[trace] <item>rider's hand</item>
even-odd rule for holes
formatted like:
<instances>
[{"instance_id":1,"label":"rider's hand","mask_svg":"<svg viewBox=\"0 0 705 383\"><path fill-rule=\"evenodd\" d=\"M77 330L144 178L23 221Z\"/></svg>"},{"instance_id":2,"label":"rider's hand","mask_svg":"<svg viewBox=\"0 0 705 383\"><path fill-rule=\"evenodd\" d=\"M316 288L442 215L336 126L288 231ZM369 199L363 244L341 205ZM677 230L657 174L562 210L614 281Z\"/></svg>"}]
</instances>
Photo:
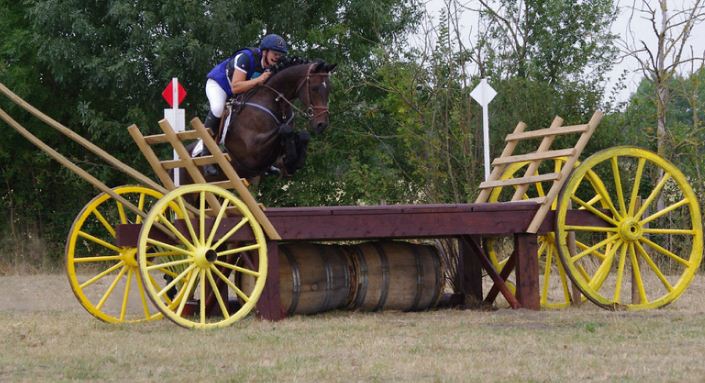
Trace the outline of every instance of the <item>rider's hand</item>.
<instances>
[{"instance_id":1,"label":"rider's hand","mask_svg":"<svg viewBox=\"0 0 705 383\"><path fill-rule=\"evenodd\" d=\"M259 84L261 84L265 82L271 75L271 73L270 71L266 71L263 73L258 77L257 78Z\"/></svg>"}]
</instances>

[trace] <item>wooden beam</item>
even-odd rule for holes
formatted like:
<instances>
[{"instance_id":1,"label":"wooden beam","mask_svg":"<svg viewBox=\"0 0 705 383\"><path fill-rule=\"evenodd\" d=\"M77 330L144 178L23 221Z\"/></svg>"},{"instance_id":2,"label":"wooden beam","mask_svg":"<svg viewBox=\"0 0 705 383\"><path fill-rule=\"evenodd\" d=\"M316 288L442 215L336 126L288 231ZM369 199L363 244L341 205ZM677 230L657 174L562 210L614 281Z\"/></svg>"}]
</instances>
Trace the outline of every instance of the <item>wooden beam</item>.
<instances>
[{"instance_id":1,"label":"wooden beam","mask_svg":"<svg viewBox=\"0 0 705 383\"><path fill-rule=\"evenodd\" d=\"M582 133L589 128L587 124L582 125L562 126L552 128L548 128L536 130L520 133L513 133L509 134L505 137L505 141L509 142L510 141L523 140L537 138L541 138L545 136L556 135L563 135L575 133Z\"/></svg>"}]
</instances>

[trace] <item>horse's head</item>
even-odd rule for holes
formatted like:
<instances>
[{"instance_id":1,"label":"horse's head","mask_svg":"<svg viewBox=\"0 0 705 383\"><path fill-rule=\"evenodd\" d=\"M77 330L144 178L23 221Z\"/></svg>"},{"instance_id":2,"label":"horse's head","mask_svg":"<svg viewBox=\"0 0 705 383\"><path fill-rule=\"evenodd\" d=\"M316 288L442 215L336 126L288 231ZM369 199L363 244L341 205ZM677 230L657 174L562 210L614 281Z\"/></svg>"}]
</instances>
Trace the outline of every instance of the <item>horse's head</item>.
<instances>
[{"instance_id":1,"label":"horse's head","mask_svg":"<svg viewBox=\"0 0 705 383\"><path fill-rule=\"evenodd\" d=\"M328 100L331 89L330 74L335 68L337 64L327 64L322 61L310 64L305 78L299 85L297 90L298 96L304 105L307 116L310 121L311 129L316 133L321 133L328 127L329 123Z\"/></svg>"}]
</instances>

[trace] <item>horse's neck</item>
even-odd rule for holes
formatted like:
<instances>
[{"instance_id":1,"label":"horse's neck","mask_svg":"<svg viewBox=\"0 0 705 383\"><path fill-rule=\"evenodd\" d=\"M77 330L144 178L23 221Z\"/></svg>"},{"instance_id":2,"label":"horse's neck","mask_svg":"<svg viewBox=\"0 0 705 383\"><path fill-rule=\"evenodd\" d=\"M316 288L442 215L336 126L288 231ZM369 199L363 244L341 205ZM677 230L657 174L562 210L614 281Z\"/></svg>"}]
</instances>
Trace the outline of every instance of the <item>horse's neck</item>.
<instances>
[{"instance_id":1,"label":"horse's neck","mask_svg":"<svg viewBox=\"0 0 705 383\"><path fill-rule=\"evenodd\" d=\"M301 65L289 68L271 77L271 79L268 84L271 88L284 95L290 101L298 97L297 90L299 82L303 76L302 72L306 69Z\"/></svg>"}]
</instances>

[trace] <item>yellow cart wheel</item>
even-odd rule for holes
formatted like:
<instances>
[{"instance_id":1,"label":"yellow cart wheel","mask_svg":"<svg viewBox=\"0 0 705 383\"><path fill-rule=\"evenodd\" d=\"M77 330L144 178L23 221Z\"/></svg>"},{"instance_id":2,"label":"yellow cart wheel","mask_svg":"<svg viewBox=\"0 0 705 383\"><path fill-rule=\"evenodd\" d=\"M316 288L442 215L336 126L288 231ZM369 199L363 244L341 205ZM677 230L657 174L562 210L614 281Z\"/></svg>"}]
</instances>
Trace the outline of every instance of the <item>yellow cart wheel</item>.
<instances>
[{"instance_id":1,"label":"yellow cart wheel","mask_svg":"<svg viewBox=\"0 0 705 383\"><path fill-rule=\"evenodd\" d=\"M661 307L677 299L687 288L700 264L703 250L701 218L697 199L686 178L674 165L650 151L633 147L615 147L598 152L588 158L575 170L563 189L559 198L556 220L557 245L559 254L569 276L585 296L599 306L609 309L644 309ZM599 210L585 202L590 196L586 176L590 171L599 174L604 185L598 192L607 206ZM580 224L567 220L571 203L573 208L581 207L593 213L593 222ZM571 232L582 245L575 252L571 252L565 239Z\"/></svg>"},{"instance_id":2,"label":"yellow cart wheel","mask_svg":"<svg viewBox=\"0 0 705 383\"><path fill-rule=\"evenodd\" d=\"M148 215L141 229L138 247L139 268L143 279L156 278L164 268L176 268L180 270L170 283L160 288L153 285L146 285L147 295L166 317L183 327L207 329L227 326L244 317L254 308L263 290L267 273L267 254L266 241L260 225L245 204L228 191L210 184L194 184L180 187L170 192L157 202ZM147 250L156 246L177 253L175 257L152 256ZM189 213L190 219L174 220L173 205ZM245 288L239 285L243 275L256 279L251 288ZM169 297L169 291L177 285L181 286L173 297ZM235 246L229 247L232 239L239 239ZM210 211L207 206L216 206L216 211Z\"/></svg>"},{"instance_id":3,"label":"yellow cart wheel","mask_svg":"<svg viewBox=\"0 0 705 383\"><path fill-rule=\"evenodd\" d=\"M540 281L540 303L542 308L551 309L558 309L568 307L573 299L568 277L559 258L555 243L555 233L551 232L538 236L538 251L539 265L541 272ZM500 271L504 268L513 250L512 238L492 238L487 241L488 255L495 268ZM546 196L553 182L538 182L531 185L523 195L523 199L527 199ZM488 202L497 202L510 201L517 187L493 188L489 198ZM513 163L507 168L501 177L502 180L523 176L530 162ZM559 173L566 161L566 157L560 157L544 164L551 169L542 170L541 173L552 172ZM600 185L601 181L597 175L591 172L588 177L591 184ZM511 274L507 285L513 293L515 288ZM600 202L599 197L591 199L590 205ZM552 205L552 210L556 209L556 200ZM592 186L596 190L602 186Z\"/></svg>"},{"instance_id":4,"label":"yellow cart wheel","mask_svg":"<svg viewBox=\"0 0 705 383\"><path fill-rule=\"evenodd\" d=\"M136 247L117 246L116 241L116 228L118 224L141 223L141 216L127 209L108 194L102 193L89 202L76 217L69 232L65 251L66 259L66 270L71 288L81 304L87 311L99 319L111 323L138 322L161 318L161 313L149 304L144 293L144 287L139 276L136 258ZM163 195L155 190L139 186L122 186L112 189L119 195L131 202L142 211L147 212ZM162 278L151 282L156 285L165 284Z\"/></svg>"}]
</instances>

